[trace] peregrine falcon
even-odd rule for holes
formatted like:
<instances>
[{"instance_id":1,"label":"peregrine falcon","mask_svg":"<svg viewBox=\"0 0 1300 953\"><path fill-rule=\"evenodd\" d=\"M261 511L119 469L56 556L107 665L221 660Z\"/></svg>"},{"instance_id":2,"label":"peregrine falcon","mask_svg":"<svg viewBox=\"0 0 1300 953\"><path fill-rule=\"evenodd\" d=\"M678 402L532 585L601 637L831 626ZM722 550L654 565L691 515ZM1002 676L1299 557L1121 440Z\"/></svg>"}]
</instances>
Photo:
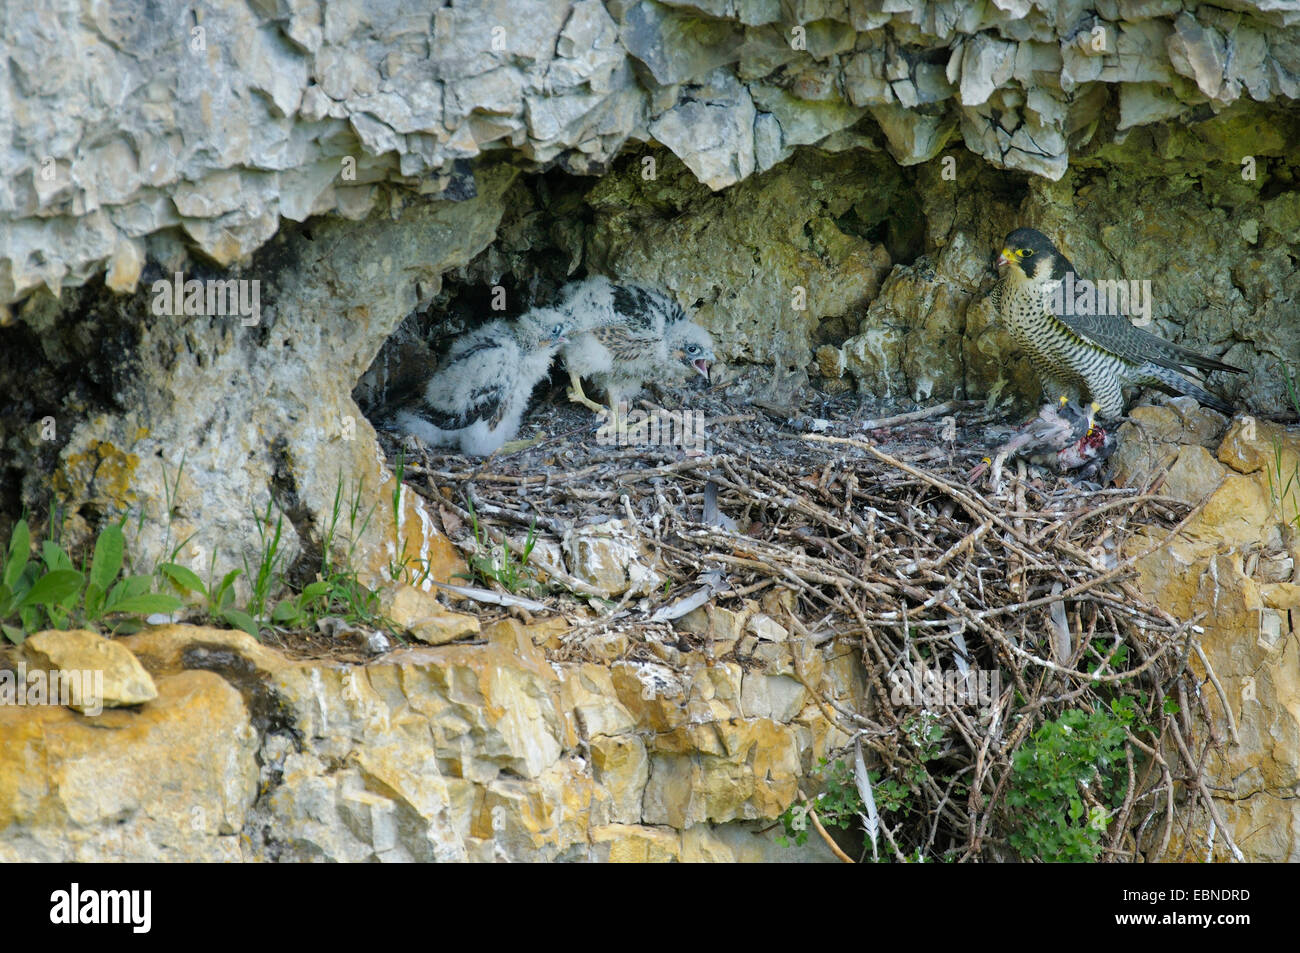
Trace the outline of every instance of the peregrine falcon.
<instances>
[{"instance_id":1,"label":"peregrine falcon","mask_svg":"<svg viewBox=\"0 0 1300 953\"><path fill-rule=\"evenodd\" d=\"M969 480L973 483L992 467L994 484L999 482L1002 465L1008 457L1018 457L1060 473L1074 472L1086 478L1097 472L1115 447L1115 437L1096 423L1100 405L1094 401L1086 411L1063 395L1053 404L1044 405L1038 414L998 448L992 460L986 459L972 471Z\"/></svg>"},{"instance_id":2,"label":"peregrine falcon","mask_svg":"<svg viewBox=\"0 0 1300 953\"><path fill-rule=\"evenodd\" d=\"M688 319L680 305L664 292L639 286L619 286L598 275L571 286L557 309L573 322L576 332L564 347L563 354L572 385L567 396L601 414L606 409L587 398L580 379L587 377L603 390L611 408L640 391L648 380L675 384L693 371L708 379L710 361L715 360L712 339L706 330Z\"/></svg>"},{"instance_id":3,"label":"peregrine falcon","mask_svg":"<svg viewBox=\"0 0 1300 953\"><path fill-rule=\"evenodd\" d=\"M991 294L994 308L1007 330L1031 360L1041 380L1044 394L1066 394L1078 400L1085 393L1099 405L1102 418L1118 418L1124 413L1124 386L1150 386L1173 395L1191 395L1201 403L1231 416L1233 406L1182 375L1216 370L1243 372L1238 368L1166 341L1134 326L1122 313L1098 307L1095 313L1075 313L1069 303L1054 302L1064 284L1073 287L1079 280L1071 263L1037 230L1024 228L1013 231L1007 238L996 265L1006 273Z\"/></svg>"},{"instance_id":4,"label":"peregrine falcon","mask_svg":"<svg viewBox=\"0 0 1300 953\"><path fill-rule=\"evenodd\" d=\"M395 429L417 437L431 445L458 445L464 454L482 456L495 452L515 436L534 387L547 375L551 362L572 324L553 309L534 309L512 322L501 319L491 321L458 338L421 394L393 409L386 422Z\"/></svg>"}]
</instances>

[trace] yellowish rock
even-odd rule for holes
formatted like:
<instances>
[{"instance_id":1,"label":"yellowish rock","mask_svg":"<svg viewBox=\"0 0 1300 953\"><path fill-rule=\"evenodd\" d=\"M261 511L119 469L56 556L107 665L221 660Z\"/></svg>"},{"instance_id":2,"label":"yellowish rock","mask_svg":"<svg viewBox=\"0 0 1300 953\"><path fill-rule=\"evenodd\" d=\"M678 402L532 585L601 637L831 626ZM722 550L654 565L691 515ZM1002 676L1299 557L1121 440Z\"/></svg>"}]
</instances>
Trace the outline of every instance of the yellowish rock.
<instances>
[{"instance_id":1,"label":"yellowish rock","mask_svg":"<svg viewBox=\"0 0 1300 953\"><path fill-rule=\"evenodd\" d=\"M417 639L428 644L441 645L480 631L480 623L475 616L450 610L431 593L408 585L385 587L380 596L381 611L389 618L406 629Z\"/></svg>"},{"instance_id":2,"label":"yellowish rock","mask_svg":"<svg viewBox=\"0 0 1300 953\"><path fill-rule=\"evenodd\" d=\"M1186 445L1181 448L1174 463L1170 468L1161 492L1192 505L1196 504L1216 490L1228 472L1226 467L1217 461L1210 451L1200 445Z\"/></svg>"},{"instance_id":3,"label":"yellowish rock","mask_svg":"<svg viewBox=\"0 0 1300 953\"><path fill-rule=\"evenodd\" d=\"M1193 446L1214 447L1224 429L1224 418L1215 412L1201 407L1189 399L1178 398L1162 405L1133 407L1127 420L1118 430L1118 446L1110 462L1110 471L1117 486L1145 486L1176 462L1183 448Z\"/></svg>"},{"instance_id":4,"label":"yellowish rock","mask_svg":"<svg viewBox=\"0 0 1300 953\"><path fill-rule=\"evenodd\" d=\"M591 741L590 746L594 778L609 793L613 820L624 823L639 823L642 818L641 801L649 774L649 762L644 742L633 734L625 737L598 736Z\"/></svg>"},{"instance_id":5,"label":"yellowish rock","mask_svg":"<svg viewBox=\"0 0 1300 953\"><path fill-rule=\"evenodd\" d=\"M622 595L629 592L639 595L648 594L662 585L664 578L656 566L657 560L637 526L626 520L611 520L598 524L570 529L562 541L563 550L568 555L571 573L609 597Z\"/></svg>"},{"instance_id":6,"label":"yellowish rock","mask_svg":"<svg viewBox=\"0 0 1300 953\"><path fill-rule=\"evenodd\" d=\"M1264 605L1270 608L1281 610L1287 610L1300 609L1300 584L1286 582L1288 583L1270 583L1259 586L1260 596Z\"/></svg>"},{"instance_id":7,"label":"yellowish rock","mask_svg":"<svg viewBox=\"0 0 1300 953\"><path fill-rule=\"evenodd\" d=\"M257 734L250 729L249 714L238 691L215 673L192 671L159 679L156 697L135 711L107 710L92 722L63 708L0 706L0 862L70 860L97 862L162 860L181 861L238 860L241 855L237 836L257 794Z\"/></svg>"},{"instance_id":8,"label":"yellowish rock","mask_svg":"<svg viewBox=\"0 0 1300 953\"><path fill-rule=\"evenodd\" d=\"M614 824L592 830L591 840L597 859L615 863L665 863L678 861L681 856L681 836L675 831L635 825Z\"/></svg>"},{"instance_id":9,"label":"yellowish rock","mask_svg":"<svg viewBox=\"0 0 1300 953\"><path fill-rule=\"evenodd\" d=\"M62 696L70 707L79 711L97 714L100 709L140 704L157 698L157 690L152 679L132 653L121 644L86 630L49 630L32 635L22 644L23 655L29 670L43 670L52 680L55 676L74 691Z\"/></svg>"},{"instance_id":10,"label":"yellowish rock","mask_svg":"<svg viewBox=\"0 0 1300 953\"><path fill-rule=\"evenodd\" d=\"M829 345L823 345L816 350L815 355L819 371L823 377L832 380L842 378L847 370L846 360L843 352L840 348Z\"/></svg>"},{"instance_id":11,"label":"yellowish rock","mask_svg":"<svg viewBox=\"0 0 1300 953\"><path fill-rule=\"evenodd\" d=\"M1284 478L1291 475L1300 461L1300 436L1275 423L1248 416L1234 421L1218 450L1218 459L1240 473L1247 474L1280 468Z\"/></svg>"}]
</instances>

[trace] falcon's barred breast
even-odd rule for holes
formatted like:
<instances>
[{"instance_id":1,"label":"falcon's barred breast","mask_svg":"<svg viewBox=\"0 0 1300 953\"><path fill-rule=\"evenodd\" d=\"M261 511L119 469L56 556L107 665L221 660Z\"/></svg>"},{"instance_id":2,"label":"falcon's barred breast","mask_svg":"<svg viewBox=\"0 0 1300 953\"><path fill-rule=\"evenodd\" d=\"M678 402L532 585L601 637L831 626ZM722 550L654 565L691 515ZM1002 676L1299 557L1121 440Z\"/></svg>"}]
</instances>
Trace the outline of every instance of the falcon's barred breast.
<instances>
[{"instance_id":1,"label":"falcon's barred breast","mask_svg":"<svg viewBox=\"0 0 1300 953\"><path fill-rule=\"evenodd\" d=\"M1023 227L1008 235L997 264L1006 274L992 292L991 300L1004 326L1031 360L1041 380L1044 394L1064 394L1080 400L1085 394L1100 405L1100 415L1111 419L1124 415L1124 387L1146 385L1173 395L1190 395L1203 404L1230 415L1233 406L1184 375L1217 370L1243 372L1238 368L1162 339L1134 326L1125 315L1117 313L1073 314L1052 309L1052 297L1064 280L1077 278L1072 265L1041 232Z\"/></svg>"}]
</instances>

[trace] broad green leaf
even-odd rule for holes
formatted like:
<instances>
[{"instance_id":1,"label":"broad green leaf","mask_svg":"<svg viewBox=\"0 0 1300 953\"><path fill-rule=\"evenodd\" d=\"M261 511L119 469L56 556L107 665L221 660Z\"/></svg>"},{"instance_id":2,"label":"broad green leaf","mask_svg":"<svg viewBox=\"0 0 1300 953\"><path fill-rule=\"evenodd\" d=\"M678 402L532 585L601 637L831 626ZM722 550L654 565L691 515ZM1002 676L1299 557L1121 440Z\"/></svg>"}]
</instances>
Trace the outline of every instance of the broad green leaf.
<instances>
[{"instance_id":1,"label":"broad green leaf","mask_svg":"<svg viewBox=\"0 0 1300 953\"><path fill-rule=\"evenodd\" d=\"M168 594L154 593L148 593L139 595L125 597L112 606L110 611L115 612L149 615L155 613L172 613L182 608L184 604L181 600L174 596Z\"/></svg>"},{"instance_id":2,"label":"broad green leaf","mask_svg":"<svg viewBox=\"0 0 1300 953\"><path fill-rule=\"evenodd\" d=\"M286 623L297 618L301 613L300 608L291 601L286 600L278 603L272 613L271 620L276 623Z\"/></svg>"},{"instance_id":3,"label":"broad green leaf","mask_svg":"<svg viewBox=\"0 0 1300 953\"><path fill-rule=\"evenodd\" d=\"M4 569L2 582L11 589L15 588L17 582L28 562L30 546L30 533L25 520L19 520L14 528L10 543L7 560Z\"/></svg>"},{"instance_id":4,"label":"broad green leaf","mask_svg":"<svg viewBox=\"0 0 1300 953\"><path fill-rule=\"evenodd\" d=\"M57 605L70 596L74 596L79 593L83 582L82 573L69 569L63 569L49 572L36 581L19 602L19 607L37 605Z\"/></svg>"},{"instance_id":5,"label":"broad green leaf","mask_svg":"<svg viewBox=\"0 0 1300 953\"><path fill-rule=\"evenodd\" d=\"M175 585L184 591L205 594L205 588L200 578L196 573L185 567L174 563L165 563L159 567L159 572Z\"/></svg>"},{"instance_id":6,"label":"broad green leaf","mask_svg":"<svg viewBox=\"0 0 1300 953\"><path fill-rule=\"evenodd\" d=\"M23 629L13 626L5 624L0 626L8 640L16 645L21 645L27 636Z\"/></svg>"},{"instance_id":7,"label":"broad green leaf","mask_svg":"<svg viewBox=\"0 0 1300 953\"><path fill-rule=\"evenodd\" d=\"M227 573L223 578L217 589L215 596L215 606L218 610L222 610L233 597L233 585L236 578L242 573L243 569L234 569Z\"/></svg>"},{"instance_id":8,"label":"broad green leaf","mask_svg":"<svg viewBox=\"0 0 1300 953\"><path fill-rule=\"evenodd\" d=\"M101 614L104 606L105 590L92 579L87 585L84 600L84 611L87 619L93 621Z\"/></svg>"},{"instance_id":9,"label":"broad green leaf","mask_svg":"<svg viewBox=\"0 0 1300 953\"><path fill-rule=\"evenodd\" d=\"M74 570L75 567L67 553L59 546L50 540L44 540L42 544L43 561L50 572L64 570Z\"/></svg>"},{"instance_id":10,"label":"broad green leaf","mask_svg":"<svg viewBox=\"0 0 1300 953\"><path fill-rule=\"evenodd\" d=\"M150 593L154 590L155 578L151 575L140 574L125 577L128 583L128 593L133 596Z\"/></svg>"},{"instance_id":11,"label":"broad green leaf","mask_svg":"<svg viewBox=\"0 0 1300 953\"><path fill-rule=\"evenodd\" d=\"M260 633L256 621L249 615L241 610L229 609L221 613L222 618L229 624L246 632L255 638L260 640Z\"/></svg>"},{"instance_id":12,"label":"broad green leaf","mask_svg":"<svg viewBox=\"0 0 1300 953\"><path fill-rule=\"evenodd\" d=\"M106 591L120 573L122 567L124 554L124 541L123 532L120 526L113 524L104 528L96 542L89 577L90 583L98 586L101 591Z\"/></svg>"},{"instance_id":13,"label":"broad green leaf","mask_svg":"<svg viewBox=\"0 0 1300 953\"><path fill-rule=\"evenodd\" d=\"M330 592L332 588L332 584L327 581L316 581L309 584L303 588L301 595L302 601L310 601L321 597Z\"/></svg>"}]
</instances>

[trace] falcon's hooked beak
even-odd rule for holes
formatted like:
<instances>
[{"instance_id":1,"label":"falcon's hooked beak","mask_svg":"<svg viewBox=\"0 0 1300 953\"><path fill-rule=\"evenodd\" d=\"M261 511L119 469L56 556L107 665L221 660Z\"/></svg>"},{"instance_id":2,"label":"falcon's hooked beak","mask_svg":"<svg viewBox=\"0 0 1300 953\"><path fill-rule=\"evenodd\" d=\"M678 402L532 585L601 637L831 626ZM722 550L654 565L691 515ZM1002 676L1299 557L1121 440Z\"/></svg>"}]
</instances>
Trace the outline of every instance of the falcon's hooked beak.
<instances>
[{"instance_id":1,"label":"falcon's hooked beak","mask_svg":"<svg viewBox=\"0 0 1300 953\"><path fill-rule=\"evenodd\" d=\"M1001 268L1011 263L1014 258L1014 254L1009 248L1004 248L997 257L995 263L995 267Z\"/></svg>"}]
</instances>

